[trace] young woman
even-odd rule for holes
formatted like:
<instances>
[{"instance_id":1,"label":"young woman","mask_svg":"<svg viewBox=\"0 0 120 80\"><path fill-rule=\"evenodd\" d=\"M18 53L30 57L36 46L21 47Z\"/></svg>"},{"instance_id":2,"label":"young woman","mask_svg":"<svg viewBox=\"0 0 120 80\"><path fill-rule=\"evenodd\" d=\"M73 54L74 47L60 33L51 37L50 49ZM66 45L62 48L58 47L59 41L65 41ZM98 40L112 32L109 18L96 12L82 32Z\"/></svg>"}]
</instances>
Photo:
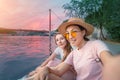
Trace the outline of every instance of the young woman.
<instances>
[{"instance_id":1,"label":"young woman","mask_svg":"<svg viewBox=\"0 0 120 80\"><path fill-rule=\"evenodd\" d=\"M54 51L51 56L50 56L38 67L36 67L38 68L30 73L29 74L27 78L24 80L32 80L32 79L37 73L37 71L38 73L40 69L45 66L51 67L55 66L54 67L58 65L60 63L64 61L71 51L72 49L69 42L68 42L62 34L58 33L56 33L55 37L54 37L56 45L58 46ZM60 77L64 80L76 80L74 79L75 77L75 76L72 68L62 76ZM57 59L57 57L59 57L60 55L60 59ZM67 77L68 76L70 77Z\"/></svg>"},{"instance_id":2,"label":"young woman","mask_svg":"<svg viewBox=\"0 0 120 80\"><path fill-rule=\"evenodd\" d=\"M61 80L63 79L60 79L60 75L61 77L65 72L69 70L71 66L74 67L74 68L77 73L76 80L111 80L120 80L120 75L119 77L120 71L120 65L119 60L120 62L120 56L114 57L116 56L112 56L107 47L102 41L98 40L91 41L85 36L89 36L93 32L94 28L93 26L83 21L82 19L78 18L71 18L66 22L61 24L58 29L60 33L64 34L66 38L67 38L71 45L75 46L77 48L71 52L68 56L65 61L58 65L58 66L50 68L48 67L43 67L39 72L38 75L37 75L38 77L33 80L56 80L55 77L59 77L57 80ZM39 73L43 73L41 74L39 74Z\"/></svg>"}]
</instances>

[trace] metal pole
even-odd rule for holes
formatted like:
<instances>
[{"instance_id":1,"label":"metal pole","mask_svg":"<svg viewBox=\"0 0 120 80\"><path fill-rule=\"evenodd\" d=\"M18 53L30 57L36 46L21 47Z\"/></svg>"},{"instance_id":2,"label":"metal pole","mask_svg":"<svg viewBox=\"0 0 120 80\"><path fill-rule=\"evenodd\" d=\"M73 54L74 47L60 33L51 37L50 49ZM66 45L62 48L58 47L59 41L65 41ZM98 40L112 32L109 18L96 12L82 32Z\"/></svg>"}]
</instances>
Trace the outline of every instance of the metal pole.
<instances>
[{"instance_id":1,"label":"metal pole","mask_svg":"<svg viewBox=\"0 0 120 80\"><path fill-rule=\"evenodd\" d=\"M51 45L51 9L49 9L49 50L50 56L52 54Z\"/></svg>"}]
</instances>

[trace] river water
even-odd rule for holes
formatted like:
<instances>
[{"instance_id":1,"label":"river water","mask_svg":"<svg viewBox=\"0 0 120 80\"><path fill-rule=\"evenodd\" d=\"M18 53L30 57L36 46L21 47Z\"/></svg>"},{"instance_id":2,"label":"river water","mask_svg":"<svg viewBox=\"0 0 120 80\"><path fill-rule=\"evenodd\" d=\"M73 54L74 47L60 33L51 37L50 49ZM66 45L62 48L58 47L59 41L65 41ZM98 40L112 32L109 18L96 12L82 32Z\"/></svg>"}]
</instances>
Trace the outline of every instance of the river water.
<instances>
[{"instance_id":1,"label":"river water","mask_svg":"<svg viewBox=\"0 0 120 80\"><path fill-rule=\"evenodd\" d=\"M16 80L22 77L27 74L34 69L44 61L49 55L49 37L47 36L0 36L0 80ZM52 50L56 47L54 43L54 40L50 41L52 42Z\"/></svg>"}]
</instances>

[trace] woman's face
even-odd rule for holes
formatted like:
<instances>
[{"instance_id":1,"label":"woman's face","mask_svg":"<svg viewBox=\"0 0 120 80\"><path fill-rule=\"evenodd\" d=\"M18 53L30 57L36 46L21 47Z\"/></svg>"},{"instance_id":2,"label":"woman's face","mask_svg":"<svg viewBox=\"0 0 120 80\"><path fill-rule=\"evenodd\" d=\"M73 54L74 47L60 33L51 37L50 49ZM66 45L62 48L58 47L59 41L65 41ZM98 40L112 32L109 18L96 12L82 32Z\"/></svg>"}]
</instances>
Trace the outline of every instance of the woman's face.
<instances>
[{"instance_id":1,"label":"woman's face","mask_svg":"<svg viewBox=\"0 0 120 80\"><path fill-rule=\"evenodd\" d=\"M58 46L59 47L63 49L64 49L67 43L67 42L63 35L61 34L57 34L55 38L56 43Z\"/></svg>"},{"instance_id":2,"label":"woman's face","mask_svg":"<svg viewBox=\"0 0 120 80\"><path fill-rule=\"evenodd\" d=\"M83 38L85 34L85 30L81 31L79 27L77 26L73 26L75 25L67 27L65 35L72 46L74 46L79 47L82 43L84 40L84 38Z\"/></svg>"}]
</instances>

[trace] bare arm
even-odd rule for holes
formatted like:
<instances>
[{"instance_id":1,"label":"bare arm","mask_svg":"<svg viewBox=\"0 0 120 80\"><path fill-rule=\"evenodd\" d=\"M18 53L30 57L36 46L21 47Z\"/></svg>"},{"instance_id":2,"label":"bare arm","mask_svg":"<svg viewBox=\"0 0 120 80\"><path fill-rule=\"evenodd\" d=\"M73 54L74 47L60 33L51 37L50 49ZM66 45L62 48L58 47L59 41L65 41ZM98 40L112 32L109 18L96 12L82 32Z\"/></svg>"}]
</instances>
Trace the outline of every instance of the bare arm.
<instances>
[{"instance_id":1,"label":"bare arm","mask_svg":"<svg viewBox=\"0 0 120 80\"><path fill-rule=\"evenodd\" d=\"M112 56L108 51L105 51L101 52L101 53L100 57L103 63L103 67L104 65L103 70L103 80L120 80L120 75L119 77L120 73L120 55L116 56Z\"/></svg>"},{"instance_id":2,"label":"bare arm","mask_svg":"<svg viewBox=\"0 0 120 80\"><path fill-rule=\"evenodd\" d=\"M64 63L60 63L58 66L54 67L50 67L50 68L46 66L41 68L39 72L40 73L39 78L40 80L44 80L46 77L50 77L48 79L52 76L49 75L53 74L60 77L61 76L68 70L69 70L71 66L63 62Z\"/></svg>"},{"instance_id":3,"label":"bare arm","mask_svg":"<svg viewBox=\"0 0 120 80\"><path fill-rule=\"evenodd\" d=\"M55 52L54 54L53 52L52 55L47 58L40 66L42 67L47 65L49 61L54 59L56 56Z\"/></svg>"},{"instance_id":4,"label":"bare arm","mask_svg":"<svg viewBox=\"0 0 120 80\"><path fill-rule=\"evenodd\" d=\"M62 76L66 71L70 70L71 66L63 62L61 63L55 67L52 67L49 69L50 73L57 74L55 75Z\"/></svg>"},{"instance_id":5,"label":"bare arm","mask_svg":"<svg viewBox=\"0 0 120 80\"><path fill-rule=\"evenodd\" d=\"M41 67L46 66L50 60L53 60L56 56L56 54L54 52L52 55L47 58L44 62L33 71L28 74L28 76L33 76L37 71L38 73L39 69L41 69Z\"/></svg>"},{"instance_id":6,"label":"bare arm","mask_svg":"<svg viewBox=\"0 0 120 80\"><path fill-rule=\"evenodd\" d=\"M113 57L110 52L106 51L102 51L100 54L100 57L102 62L104 66L108 64L109 64L109 63L112 59Z\"/></svg>"}]
</instances>

